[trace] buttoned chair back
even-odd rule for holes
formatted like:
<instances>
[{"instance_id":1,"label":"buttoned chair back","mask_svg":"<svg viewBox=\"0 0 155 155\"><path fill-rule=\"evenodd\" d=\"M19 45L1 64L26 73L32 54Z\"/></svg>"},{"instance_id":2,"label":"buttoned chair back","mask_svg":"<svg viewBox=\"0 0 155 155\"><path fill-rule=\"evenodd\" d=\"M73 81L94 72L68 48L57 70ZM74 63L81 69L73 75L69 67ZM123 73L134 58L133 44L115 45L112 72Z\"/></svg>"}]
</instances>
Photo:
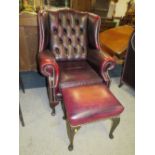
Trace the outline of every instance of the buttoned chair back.
<instances>
[{"instance_id":1,"label":"buttoned chair back","mask_svg":"<svg viewBox=\"0 0 155 155\"><path fill-rule=\"evenodd\" d=\"M89 44L88 42L94 41L90 38L87 37L89 37L88 30L88 24L91 25L90 21L92 20L88 21L88 13L84 12L81 12L69 9L62 9L64 10L54 11L48 11L43 13L43 17L45 18L40 18L40 25L42 25L41 33L40 38L41 39L43 44L40 45L40 51L42 51L44 47L41 46L45 45L43 46L48 46L48 48L54 55L57 61L58 60L79 60L86 59L87 55L87 49ZM89 29L92 29L92 37L93 39L93 33L94 33L95 36L97 32L93 32L94 31L94 28L90 26ZM100 24L100 20L98 18L97 22ZM46 38L43 37L46 35ZM92 42L91 45L93 45Z\"/></svg>"},{"instance_id":2,"label":"buttoned chair back","mask_svg":"<svg viewBox=\"0 0 155 155\"><path fill-rule=\"evenodd\" d=\"M87 24L87 14L85 13L79 13L71 11L64 10L59 12L53 13L49 13L50 34L51 34L50 39L50 48L53 52L54 55L57 60L71 60L84 59L86 58L87 50L87 30L86 32Z\"/></svg>"}]
</instances>

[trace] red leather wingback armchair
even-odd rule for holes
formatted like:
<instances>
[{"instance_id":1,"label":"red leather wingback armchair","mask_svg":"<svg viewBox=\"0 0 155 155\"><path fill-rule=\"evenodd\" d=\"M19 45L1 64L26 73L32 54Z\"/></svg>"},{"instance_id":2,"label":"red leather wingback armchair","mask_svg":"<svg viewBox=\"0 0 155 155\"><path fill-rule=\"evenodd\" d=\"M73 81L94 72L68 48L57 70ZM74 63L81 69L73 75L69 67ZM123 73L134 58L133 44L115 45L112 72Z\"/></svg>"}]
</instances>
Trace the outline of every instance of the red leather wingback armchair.
<instances>
[{"instance_id":1,"label":"red leather wingback armchair","mask_svg":"<svg viewBox=\"0 0 155 155\"><path fill-rule=\"evenodd\" d=\"M105 57L102 52L100 47L98 34L99 34L100 25L101 21L99 16L91 13L85 12L81 12L69 9L63 9L55 11L48 11L42 10L38 13L39 31L39 52L38 56L39 62L39 67L42 74L47 77L48 81L48 89L49 99L50 105L52 109L52 115L56 114L55 113L55 107L58 103L61 98L61 90L62 88L96 84L103 83L109 87L110 81L108 71L114 67L115 63L113 59L108 57Z\"/></svg>"}]
</instances>

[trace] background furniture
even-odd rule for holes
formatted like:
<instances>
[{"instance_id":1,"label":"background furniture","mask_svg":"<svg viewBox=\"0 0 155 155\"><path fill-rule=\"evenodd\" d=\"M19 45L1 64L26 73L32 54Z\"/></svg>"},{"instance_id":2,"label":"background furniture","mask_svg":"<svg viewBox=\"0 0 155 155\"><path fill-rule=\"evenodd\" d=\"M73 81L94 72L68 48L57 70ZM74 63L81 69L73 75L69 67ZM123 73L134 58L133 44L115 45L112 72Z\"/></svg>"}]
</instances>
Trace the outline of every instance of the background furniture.
<instances>
[{"instance_id":1,"label":"background furniture","mask_svg":"<svg viewBox=\"0 0 155 155\"><path fill-rule=\"evenodd\" d=\"M134 0L130 0L127 5L127 10L125 15L120 21L120 25L128 25L135 26L135 4Z\"/></svg>"},{"instance_id":2,"label":"background furniture","mask_svg":"<svg viewBox=\"0 0 155 155\"><path fill-rule=\"evenodd\" d=\"M45 0L19 0L19 11L22 11L26 13L26 12L29 13L34 13L38 10L43 7L43 1Z\"/></svg>"},{"instance_id":3,"label":"background furniture","mask_svg":"<svg viewBox=\"0 0 155 155\"><path fill-rule=\"evenodd\" d=\"M81 11L90 11L91 9L91 0L70 0L70 8Z\"/></svg>"},{"instance_id":4,"label":"background furniture","mask_svg":"<svg viewBox=\"0 0 155 155\"><path fill-rule=\"evenodd\" d=\"M127 51L125 60L124 65L122 72L121 79L120 78L120 83L119 87L120 87L124 84L122 83L125 83L132 87L133 88L135 88L135 33L133 32L132 34L129 42Z\"/></svg>"},{"instance_id":5,"label":"background furniture","mask_svg":"<svg viewBox=\"0 0 155 155\"><path fill-rule=\"evenodd\" d=\"M120 26L115 28L109 29L99 34L101 35L99 35L101 47L104 52L113 57L116 59L117 63L122 63L123 59L124 61L124 57L127 47L128 47L128 43L131 35L134 29L133 28L133 27L125 25L126 26Z\"/></svg>"},{"instance_id":6,"label":"background furniture","mask_svg":"<svg viewBox=\"0 0 155 155\"><path fill-rule=\"evenodd\" d=\"M36 71L37 69L37 63L36 58L38 51L38 28L37 15L35 14L27 13L23 13L21 12L19 16L19 47L20 67L20 71Z\"/></svg>"},{"instance_id":7,"label":"background furniture","mask_svg":"<svg viewBox=\"0 0 155 155\"><path fill-rule=\"evenodd\" d=\"M48 89L49 99L50 105L52 109L52 115L55 115L55 107L58 103L59 100L62 100L62 94L61 92L62 88L74 87L86 85L91 85L101 83L107 86L110 84L110 79L108 74L108 70L112 70L115 65L115 63L113 59L109 57L105 57L101 51L98 38L98 34L100 25L100 16L90 13L85 13L77 11L70 9L62 9L60 10L52 11L48 11L42 10L38 13L39 29L39 55L38 53L39 61L39 65L41 73L48 79Z\"/></svg>"},{"instance_id":8,"label":"background furniture","mask_svg":"<svg viewBox=\"0 0 155 155\"><path fill-rule=\"evenodd\" d=\"M46 0L44 1L44 5L46 8L55 7L68 7L76 10L85 11L90 11L91 9L91 0L84 0L86 1L82 0Z\"/></svg>"},{"instance_id":9,"label":"background furniture","mask_svg":"<svg viewBox=\"0 0 155 155\"><path fill-rule=\"evenodd\" d=\"M112 28L116 26L116 22L113 19L113 17L115 13L116 3L119 1L117 0L96 0L93 5L92 8L92 10L90 10L101 17L101 25L100 32L101 32L107 29Z\"/></svg>"}]
</instances>

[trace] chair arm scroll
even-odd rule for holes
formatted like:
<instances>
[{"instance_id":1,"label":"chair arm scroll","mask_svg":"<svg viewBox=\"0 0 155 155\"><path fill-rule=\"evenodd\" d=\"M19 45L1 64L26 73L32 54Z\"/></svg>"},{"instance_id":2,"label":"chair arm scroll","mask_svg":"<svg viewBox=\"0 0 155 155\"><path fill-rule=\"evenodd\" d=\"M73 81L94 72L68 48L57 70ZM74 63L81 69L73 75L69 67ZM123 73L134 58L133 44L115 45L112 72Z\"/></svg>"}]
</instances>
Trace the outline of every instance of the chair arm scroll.
<instances>
[{"instance_id":1,"label":"chair arm scroll","mask_svg":"<svg viewBox=\"0 0 155 155\"><path fill-rule=\"evenodd\" d=\"M52 87L56 87L58 86L59 76L59 67L51 51L45 50L46 51L39 52L38 59L39 57L39 65L40 71L44 76L49 77L54 81L54 86Z\"/></svg>"},{"instance_id":2,"label":"chair arm scroll","mask_svg":"<svg viewBox=\"0 0 155 155\"><path fill-rule=\"evenodd\" d=\"M110 85L110 77L108 71L113 69L114 68L116 63L115 64L115 60L112 57L108 56L105 55L102 51L98 50L94 49L96 50L89 50L88 53L88 60L90 63L95 69L103 79L107 86L109 87Z\"/></svg>"}]
</instances>

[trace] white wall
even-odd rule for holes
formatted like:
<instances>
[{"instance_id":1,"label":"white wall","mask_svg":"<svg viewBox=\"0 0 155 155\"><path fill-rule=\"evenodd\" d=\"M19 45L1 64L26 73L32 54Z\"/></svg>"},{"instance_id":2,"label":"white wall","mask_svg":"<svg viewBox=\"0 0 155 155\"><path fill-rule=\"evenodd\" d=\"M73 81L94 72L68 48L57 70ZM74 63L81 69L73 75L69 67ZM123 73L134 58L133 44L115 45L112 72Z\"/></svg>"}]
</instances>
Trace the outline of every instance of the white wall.
<instances>
[{"instance_id":1,"label":"white wall","mask_svg":"<svg viewBox=\"0 0 155 155\"><path fill-rule=\"evenodd\" d=\"M116 5L116 9L115 16L120 17L125 15L127 8L127 2L129 2L129 0L119 0L117 4Z\"/></svg>"}]
</instances>

